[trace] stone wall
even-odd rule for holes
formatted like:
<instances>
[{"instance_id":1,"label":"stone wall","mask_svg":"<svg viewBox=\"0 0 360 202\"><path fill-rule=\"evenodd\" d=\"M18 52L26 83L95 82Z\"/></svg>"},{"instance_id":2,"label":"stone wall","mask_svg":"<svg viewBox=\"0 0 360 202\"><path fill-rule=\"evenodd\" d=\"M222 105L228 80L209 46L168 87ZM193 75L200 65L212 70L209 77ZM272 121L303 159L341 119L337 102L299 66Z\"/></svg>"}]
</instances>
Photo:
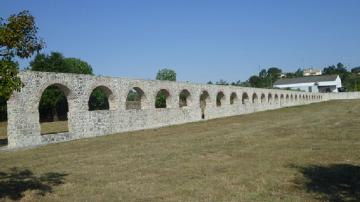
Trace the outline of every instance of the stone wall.
<instances>
[{"instance_id":1,"label":"stone wall","mask_svg":"<svg viewBox=\"0 0 360 202\"><path fill-rule=\"evenodd\" d=\"M152 128L216 118L249 113L297 105L301 105L333 99L341 99L341 94L334 95L270 89L248 88L242 87L198 84L164 81L128 79L124 78L102 77L86 75L57 73L50 73L26 71L20 73L21 79L25 85L20 92L15 92L8 102L8 148L17 148L45 144L53 142L65 141L117 133L121 132ZM38 107L42 93L49 85L57 85L65 94L69 105L68 120L69 133L40 135L40 128ZM101 87L108 95L110 110L88 111L88 101L91 93L96 87ZM143 93L141 100L141 109L126 109L126 101L129 90L135 87L139 88ZM167 108L155 108L155 100L157 93L162 89L166 90L169 95L167 99ZM186 89L189 95L186 99L187 106L179 107L179 94ZM207 95L203 110L201 106L200 97L203 93ZM220 106L215 102L218 95L223 95ZM353 98L359 98L359 94L347 96Z\"/></svg>"}]
</instances>

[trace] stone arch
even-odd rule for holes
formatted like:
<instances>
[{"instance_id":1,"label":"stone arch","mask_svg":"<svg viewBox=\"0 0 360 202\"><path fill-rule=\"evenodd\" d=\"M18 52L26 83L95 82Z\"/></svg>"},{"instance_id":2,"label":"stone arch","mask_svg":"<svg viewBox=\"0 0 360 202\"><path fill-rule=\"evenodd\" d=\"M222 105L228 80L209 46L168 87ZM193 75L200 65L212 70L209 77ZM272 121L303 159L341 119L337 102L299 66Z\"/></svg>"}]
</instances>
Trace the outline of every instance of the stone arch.
<instances>
[{"instance_id":1,"label":"stone arch","mask_svg":"<svg viewBox=\"0 0 360 202\"><path fill-rule=\"evenodd\" d=\"M225 94L221 91L220 90L217 94L216 99L216 106L218 107L222 106L225 102Z\"/></svg>"},{"instance_id":2,"label":"stone arch","mask_svg":"<svg viewBox=\"0 0 360 202\"><path fill-rule=\"evenodd\" d=\"M211 102L209 93L205 90L203 91L202 91L199 98L200 102L201 114L201 118L204 119L205 119L206 113L205 115L205 110L208 103L210 104Z\"/></svg>"},{"instance_id":3,"label":"stone arch","mask_svg":"<svg viewBox=\"0 0 360 202\"><path fill-rule=\"evenodd\" d=\"M192 103L190 102L192 101L190 92L186 89L183 89L179 94L179 106L180 108L184 107L191 106Z\"/></svg>"},{"instance_id":4,"label":"stone arch","mask_svg":"<svg viewBox=\"0 0 360 202\"><path fill-rule=\"evenodd\" d=\"M230 104L232 105L237 103L238 102L238 98L236 93L234 92L232 92L230 96Z\"/></svg>"},{"instance_id":5,"label":"stone arch","mask_svg":"<svg viewBox=\"0 0 360 202\"><path fill-rule=\"evenodd\" d=\"M266 97L264 93L261 94L261 100L260 98L261 102L261 103L265 103L266 101Z\"/></svg>"},{"instance_id":6,"label":"stone arch","mask_svg":"<svg viewBox=\"0 0 360 202\"><path fill-rule=\"evenodd\" d=\"M290 101L293 102L294 100L293 94L291 94L290 97Z\"/></svg>"},{"instance_id":7,"label":"stone arch","mask_svg":"<svg viewBox=\"0 0 360 202\"><path fill-rule=\"evenodd\" d=\"M137 109L138 110L143 108L144 106L145 99L146 99L144 91L141 88L137 87L132 87L128 92L126 100L125 105L126 110L135 109Z\"/></svg>"},{"instance_id":8,"label":"stone arch","mask_svg":"<svg viewBox=\"0 0 360 202\"><path fill-rule=\"evenodd\" d=\"M248 94L245 92L243 92L242 95L242 104L248 104L250 102Z\"/></svg>"},{"instance_id":9,"label":"stone arch","mask_svg":"<svg viewBox=\"0 0 360 202\"><path fill-rule=\"evenodd\" d=\"M273 102L273 98L271 93L268 93L268 103L272 103Z\"/></svg>"},{"instance_id":10,"label":"stone arch","mask_svg":"<svg viewBox=\"0 0 360 202\"><path fill-rule=\"evenodd\" d=\"M69 102L75 99L76 99L74 91L70 86L69 84L61 82L48 82L39 87L35 94L34 99L29 100L28 106L30 111L38 111L38 109L40 102L41 97L46 89L51 86L55 86L59 88L65 95L69 103L69 111L71 107L71 104L73 103Z\"/></svg>"},{"instance_id":11,"label":"stone arch","mask_svg":"<svg viewBox=\"0 0 360 202\"><path fill-rule=\"evenodd\" d=\"M167 108L169 107L170 99L170 94L168 90L164 89L160 89L157 93L155 99L155 108Z\"/></svg>"},{"instance_id":12,"label":"stone arch","mask_svg":"<svg viewBox=\"0 0 360 202\"><path fill-rule=\"evenodd\" d=\"M290 100L289 94L286 94L285 101L287 102L291 101Z\"/></svg>"},{"instance_id":13,"label":"stone arch","mask_svg":"<svg viewBox=\"0 0 360 202\"><path fill-rule=\"evenodd\" d=\"M296 93L294 96L294 100L297 101L298 101L298 95Z\"/></svg>"},{"instance_id":14,"label":"stone arch","mask_svg":"<svg viewBox=\"0 0 360 202\"><path fill-rule=\"evenodd\" d=\"M258 103L258 97L256 93L253 93L252 96L252 103Z\"/></svg>"},{"instance_id":15,"label":"stone arch","mask_svg":"<svg viewBox=\"0 0 360 202\"><path fill-rule=\"evenodd\" d=\"M37 105L37 109L39 120L40 134L43 135L52 134L56 133L69 132L68 115L69 109L70 109L68 100L71 93L71 90L66 86L62 84L58 83L54 83L45 87L41 92L40 98ZM47 110L51 110L50 115L52 117L41 117L44 113L43 109ZM55 103L51 102L49 104L48 100L52 100L56 99ZM52 121L54 123L48 123Z\"/></svg>"},{"instance_id":16,"label":"stone arch","mask_svg":"<svg viewBox=\"0 0 360 202\"><path fill-rule=\"evenodd\" d=\"M274 101L277 105L279 102L279 98L278 94L275 94L274 99Z\"/></svg>"},{"instance_id":17,"label":"stone arch","mask_svg":"<svg viewBox=\"0 0 360 202\"><path fill-rule=\"evenodd\" d=\"M101 85L92 89L88 102L88 109L89 111L100 110L114 110L116 107L115 101L115 97L112 91L107 87L103 85Z\"/></svg>"},{"instance_id":18,"label":"stone arch","mask_svg":"<svg viewBox=\"0 0 360 202\"><path fill-rule=\"evenodd\" d=\"M285 99L284 95L282 93L280 96L280 103L284 103Z\"/></svg>"}]
</instances>

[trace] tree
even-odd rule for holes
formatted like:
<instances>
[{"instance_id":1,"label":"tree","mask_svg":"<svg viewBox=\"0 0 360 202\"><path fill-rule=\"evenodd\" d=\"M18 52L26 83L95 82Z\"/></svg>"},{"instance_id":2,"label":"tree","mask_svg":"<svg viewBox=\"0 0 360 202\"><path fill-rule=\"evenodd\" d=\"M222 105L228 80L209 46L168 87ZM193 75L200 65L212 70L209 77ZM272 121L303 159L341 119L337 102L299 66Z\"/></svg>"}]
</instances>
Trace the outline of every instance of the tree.
<instances>
[{"instance_id":1,"label":"tree","mask_svg":"<svg viewBox=\"0 0 360 202\"><path fill-rule=\"evenodd\" d=\"M61 53L57 52L51 52L51 54L50 55L42 54L37 54L33 61L30 62L30 68L32 71L53 72L69 73L84 74L88 74L93 75L93 71L91 66L86 62L76 58L65 58Z\"/></svg>"},{"instance_id":2,"label":"tree","mask_svg":"<svg viewBox=\"0 0 360 202\"><path fill-rule=\"evenodd\" d=\"M77 58L65 58L65 64L70 68L70 72L72 73L81 74L88 74L93 75L93 71L92 67L88 63Z\"/></svg>"},{"instance_id":3,"label":"tree","mask_svg":"<svg viewBox=\"0 0 360 202\"><path fill-rule=\"evenodd\" d=\"M251 87L259 87L261 84L261 78L258 76L254 75L249 78L249 82Z\"/></svg>"},{"instance_id":4,"label":"tree","mask_svg":"<svg viewBox=\"0 0 360 202\"><path fill-rule=\"evenodd\" d=\"M355 67L351 69L351 73L359 74L360 72L360 66L356 67Z\"/></svg>"},{"instance_id":5,"label":"tree","mask_svg":"<svg viewBox=\"0 0 360 202\"><path fill-rule=\"evenodd\" d=\"M50 55L42 54L37 54L33 61L30 62L30 70L34 71L51 72L56 72L69 73L70 71L70 67L66 64L64 56L61 53L57 52L51 52L51 54Z\"/></svg>"},{"instance_id":6,"label":"tree","mask_svg":"<svg viewBox=\"0 0 360 202\"><path fill-rule=\"evenodd\" d=\"M67 108L67 103L65 95L58 87L54 86L49 86L49 87L45 89L41 97L39 105L40 120L42 121L46 120L47 121L58 121L59 119L59 114L61 114L66 116ZM61 107L61 106L66 103L66 107ZM60 108L66 111L63 111L57 110Z\"/></svg>"},{"instance_id":7,"label":"tree","mask_svg":"<svg viewBox=\"0 0 360 202\"><path fill-rule=\"evenodd\" d=\"M268 73L267 73L266 69L262 69L259 73L259 77L265 79L263 78L267 78Z\"/></svg>"},{"instance_id":8,"label":"tree","mask_svg":"<svg viewBox=\"0 0 360 202\"><path fill-rule=\"evenodd\" d=\"M334 65L329 66L323 69L323 74L328 75L338 74L343 79L344 75L346 77L349 72L348 72L346 68L342 63L338 63L336 66Z\"/></svg>"},{"instance_id":9,"label":"tree","mask_svg":"<svg viewBox=\"0 0 360 202\"><path fill-rule=\"evenodd\" d=\"M40 50L44 47L44 42L37 38L36 34L38 29L35 24L35 20L33 16L27 11L23 11L17 14L12 15L8 18L6 22L0 17L0 76L1 82L0 91L0 95L7 100L11 95L14 90L19 91L22 86L21 80L17 76L19 68L17 63L13 61L16 57L23 58L28 58Z\"/></svg>"},{"instance_id":10,"label":"tree","mask_svg":"<svg viewBox=\"0 0 360 202\"><path fill-rule=\"evenodd\" d=\"M156 80L161 80L176 81L176 73L175 71L170 69L165 68L160 70L159 70L156 77Z\"/></svg>"},{"instance_id":11,"label":"tree","mask_svg":"<svg viewBox=\"0 0 360 202\"><path fill-rule=\"evenodd\" d=\"M176 81L176 73L175 71L170 69L165 68L160 70L159 70L156 76L156 80L161 80ZM161 90L156 98L155 105L156 108L164 108L166 105L166 96L164 92L162 91Z\"/></svg>"},{"instance_id":12,"label":"tree","mask_svg":"<svg viewBox=\"0 0 360 202\"><path fill-rule=\"evenodd\" d=\"M282 73L282 70L276 67L272 67L268 69L267 72L269 78L271 82L270 86L271 84L272 86L275 82L275 81L279 79Z\"/></svg>"},{"instance_id":13,"label":"tree","mask_svg":"<svg viewBox=\"0 0 360 202\"><path fill-rule=\"evenodd\" d=\"M109 104L108 99L104 91L103 91L99 88L95 88L97 89L94 89L90 96L89 101L89 109L90 111L95 110L104 110L109 109Z\"/></svg>"},{"instance_id":14,"label":"tree","mask_svg":"<svg viewBox=\"0 0 360 202\"><path fill-rule=\"evenodd\" d=\"M334 65L329 66L323 69L323 74L326 75L339 75L342 81L344 87L348 90L352 90L354 87L353 83L352 85L350 79L351 74L343 64L339 62L336 66Z\"/></svg>"},{"instance_id":15,"label":"tree","mask_svg":"<svg viewBox=\"0 0 360 202\"><path fill-rule=\"evenodd\" d=\"M19 70L18 65L17 63L7 59L1 59L0 62L0 97L4 98L6 101L9 98L14 90L19 91L20 91L20 89L23 85L20 79L17 75Z\"/></svg>"},{"instance_id":16,"label":"tree","mask_svg":"<svg viewBox=\"0 0 360 202\"><path fill-rule=\"evenodd\" d=\"M215 83L217 84L215 85L228 85L230 84L226 81L222 79L221 79Z\"/></svg>"}]
</instances>

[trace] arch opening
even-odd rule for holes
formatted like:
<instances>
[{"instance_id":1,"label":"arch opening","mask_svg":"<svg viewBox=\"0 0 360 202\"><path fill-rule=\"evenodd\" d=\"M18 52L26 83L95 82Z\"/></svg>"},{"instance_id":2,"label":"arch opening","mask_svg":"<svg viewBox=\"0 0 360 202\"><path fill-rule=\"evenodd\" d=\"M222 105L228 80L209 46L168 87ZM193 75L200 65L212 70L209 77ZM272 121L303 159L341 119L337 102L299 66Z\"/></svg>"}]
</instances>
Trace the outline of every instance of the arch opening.
<instances>
[{"instance_id":1,"label":"arch opening","mask_svg":"<svg viewBox=\"0 0 360 202\"><path fill-rule=\"evenodd\" d=\"M155 108L167 108L169 104L170 93L165 89L160 89L162 90L159 90L157 94L155 100L156 98L155 103Z\"/></svg>"},{"instance_id":2,"label":"arch opening","mask_svg":"<svg viewBox=\"0 0 360 202\"><path fill-rule=\"evenodd\" d=\"M232 105L237 103L238 102L238 98L236 93L234 91L232 94L231 92L230 99L230 104Z\"/></svg>"},{"instance_id":3,"label":"arch opening","mask_svg":"<svg viewBox=\"0 0 360 202\"><path fill-rule=\"evenodd\" d=\"M252 98L252 102L254 103L258 103L258 97L256 93L253 93Z\"/></svg>"},{"instance_id":4,"label":"arch opening","mask_svg":"<svg viewBox=\"0 0 360 202\"><path fill-rule=\"evenodd\" d=\"M279 102L279 98L277 94L275 94L274 99L275 103L278 104Z\"/></svg>"},{"instance_id":5,"label":"arch opening","mask_svg":"<svg viewBox=\"0 0 360 202\"><path fill-rule=\"evenodd\" d=\"M216 106L219 107L220 107L224 104L225 100L225 96L223 92L221 91L217 93L216 100Z\"/></svg>"},{"instance_id":6,"label":"arch opening","mask_svg":"<svg viewBox=\"0 0 360 202\"><path fill-rule=\"evenodd\" d=\"M191 104L191 96L190 92L186 89L185 89L181 91L179 95L179 106L180 108L190 106Z\"/></svg>"},{"instance_id":7,"label":"arch opening","mask_svg":"<svg viewBox=\"0 0 360 202\"><path fill-rule=\"evenodd\" d=\"M271 103L273 102L273 98L271 93L269 93L268 96L268 103L272 104Z\"/></svg>"},{"instance_id":8,"label":"arch opening","mask_svg":"<svg viewBox=\"0 0 360 202\"><path fill-rule=\"evenodd\" d=\"M108 87L104 86L99 86L95 88L94 88L91 93L89 98L88 105L88 109L89 111L102 110L109 110L113 108L113 106L109 103L112 103L114 98L113 99L113 94L111 90Z\"/></svg>"},{"instance_id":9,"label":"arch opening","mask_svg":"<svg viewBox=\"0 0 360 202\"><path fill-rule=\"evenodd\" d=\"M266 101L266 97L264 93L262 93L261 96L261 103L265 103Z\"/></svg>"},{"instance_id":10,"label":"arch opening","mask_svg":"<svg viewBox=\"0 0 360 202\"><path fill-rule=\"evenodd\" d=\"M251 101L249 101L249 97L247 93L245 91L242 95L242 104L247 104Z\"/></svg>"},{"instance_id":11,"label":"arch opening","mask_svg":"<svg viewBox=\"0 0 360 202\"><path fill-rule=\"evenodd\" d=\"M138 87L134 87L129 90L126 101L126 110L137 109L137 110L142 109L142 103L144 99L145 94L144 93L142 89Z\"/></svg>"},{"instance_id":12,"label":"arch opening","mask_svg":"<svg viewBox=\"0 0 360 202\"><path fill-rule=\"evenodd\" d=\"M281 94L280 97L280 102L283 103L284 103L284 99L285 99L283 94Z\"/></svg>"},{"instance_id":13,"label":"arch opening","mask_svg":"<svg viewBox=\"0 0 360 202\"><path fill-rule=\"evenodd\" d=\"M203 119L207 118L205 116L205 111L207 103L211 102L210 101L210 97L208 92L206 91L202 91L202 92L199 99L200 99L201 116L202 120Z\"/></svg>"},{"instance_id":14,"label":"arch opening","mask_svg":"<svg viewBox=\"0 0 360 202\"><path fill-rule=\"evenodd\" d=\"M3 97L0 96L0 146L8 145L7 144L7 100Z\"/></svg>"},{"instance_id":15,"label":"arch opening","mask_svg":"<svg viewBox=\"0 0 360 202\"><path fill-rule=\"evenodd\" d=\"M70 91L67 87L61 84L53 84L49 86L42 92L38 107L40 127L40 131L41 135L53 134L60 133L69 132L68 121L68 114L69 110L68 99L67 100Z\"/></svg>"}]
</instances>

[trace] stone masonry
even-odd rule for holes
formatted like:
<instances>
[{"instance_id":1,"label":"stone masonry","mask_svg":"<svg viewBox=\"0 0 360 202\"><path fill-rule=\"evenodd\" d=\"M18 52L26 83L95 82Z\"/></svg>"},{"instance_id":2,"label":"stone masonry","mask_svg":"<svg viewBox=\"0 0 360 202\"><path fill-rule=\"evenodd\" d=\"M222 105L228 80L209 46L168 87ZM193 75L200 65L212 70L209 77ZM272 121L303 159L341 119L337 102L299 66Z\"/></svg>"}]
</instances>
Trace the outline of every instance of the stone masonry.
<instances>
[{"instance_id":1,"label":"stone masonry","mask_svg":"<svg viewBox=\"0 0 360 202\"><path fill-rule=\"evenodd\" d=\"M301 105L333 99L351 99L360 97L359 93L347 94L325 94L269 89L250 88L230 86L211 85L164 81L131 79L73 74L24 71L18 74L25 85L20 92L15 92L8 102L8 148L18 148L91 137L130 131L166 126L222 117L231 116L297 105ZM38 106L43 92L49 85L57 85L65 94L69 105L68 120L69 133L40 135L40 127ZM109 102L109 110L88 111L88 103L91 92L99 86L107 94ZM135 87L142 91L141 104L141 109L126 109L126 101L129 90ZM167 91L166 108L155 108L155 97L160 90ZM186 101L187 106L179 107L179 95L184 89L187 93ZM201 107L200 95L204 98L205 106ZM220 104L215 100L220 95Z\"/></svg>"}]
</instances>

